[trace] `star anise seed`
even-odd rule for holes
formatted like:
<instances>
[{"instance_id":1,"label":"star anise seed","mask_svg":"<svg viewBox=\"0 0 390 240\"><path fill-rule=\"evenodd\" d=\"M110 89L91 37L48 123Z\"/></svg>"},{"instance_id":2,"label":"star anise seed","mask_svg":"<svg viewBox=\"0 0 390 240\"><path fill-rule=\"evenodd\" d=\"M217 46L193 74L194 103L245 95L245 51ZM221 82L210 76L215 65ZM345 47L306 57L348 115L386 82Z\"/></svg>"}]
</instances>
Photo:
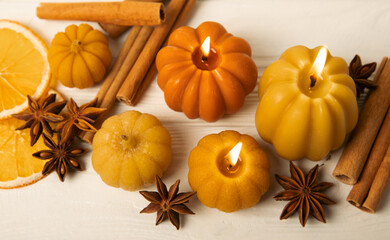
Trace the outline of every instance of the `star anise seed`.
<instances>
[{"instance_id":1,"label":"star anise seed","mask_svg":"<svg viewBox=\"0 0 390 240\"><path fill-rule=\"evenodd\" d=\"M38 140L44 130L48 134L51 136L53 135L53 130L49 123L57 123L63 120L62 116L58 115L64 107L66 105L66 101L56 102L56 94L51 94L41 103L37 101L28 95L27 97L28 101L29 110L23 112L18 114L12 114L13 117L22 120L27 121L15 130L22 130L30 127L30 134L31 138L30 145L33 146Z\"/></svg>"},{"instance_id":2,"label":"star anise seed","mask_svg":"<svg viewBox=\"0 0 390 240\"><path fill-rule=\"evenodd\" d=\"M79 131L96 132L97 130L92 124L94 123L96 118L101 114L107 110L104 108L100 108L94 107L97 99L91 102L84 104L79 107L72 98L71 98L67 105L68 112L64 114L65 119L57 125L55 131L62 131L61 134L62 142L65 142L72 138Z\"/></svg>"},{"instance_id":3,"label":"star anise seed","mask_svg":"<svg viewBox=\"0 0 390 240\"><path fill-rule=\"evenodd\" d=\"M44 150L34 153L33 156L39 159L44 160L51 159L46 162L42 171L42 175L47 175L56 170L57 173L60 180L63 182L67 174L68 165L72 168L79 171L84 170L76 158L82 155L88 151L83 148L76 148L72 147L72 142L68 141L64 143L61 143L61 137L59 133L57 133L57 145L52 138L44 133L43 138L45 145L51 149L49 150Z\"/></svg>"},{"instance_id":4,"label":"star anise seed","mask_svg":"<svg viewBox=\"0 0 390 240\"><path fill-rule=\"evenodd\" d=\"M369 63L364 65L362 65L360 56L359 55L355 55L355 56L350 63L349 68L349 74L354 81L356 86L357 98L359 98L361 93L364 92L365 87L366 88L370 89L374 89L378 86L377 85L374 81L368 80L368 79L376 69L376 62Z\"/></svg>"},{"instance_id":5,"label":"star anise seed","mask_svg":"<svg viewBox=\"0 0 390 240\"><path fill-rule=\"evenodd\" d=\"M179 214L194 214L184 203L188 202L190 198L196 194L195 192L178 193L180 180L178 180L172 185L168 192L166 185L162 181L160 177L156 175L157 192L144 191L140 191L140 194L147 200L151 203L147 207L143 209L140 213L152 213L157 212L156 225L160 224L163 221L168 217L171 223L179 230L180 226L180 221Z\"/></svg>"},{"instance_id":6,"label":"star anise seed","mask_svg":"<svg viewBox=\"0 0 390 240\"><path fill-rule=\"evenodd\" d=\"M286 219L298 210L299 214L300 224L304 227L308 219L309 213L313 215L320 222L326 223L324 211L321 203L327 205L335 204L336 203L324 194L319 193L333 186L333 183L326 182L314 183L317 177L319 166L319 164L312 168L306 176L304 174L297 166L290 162L290 168L291 178L286 177L275 174L275 177L278 182L285 190L275 195L273 199L280 201L291 201L284 207L279 220Z\"/></svg>"}]
</instances>

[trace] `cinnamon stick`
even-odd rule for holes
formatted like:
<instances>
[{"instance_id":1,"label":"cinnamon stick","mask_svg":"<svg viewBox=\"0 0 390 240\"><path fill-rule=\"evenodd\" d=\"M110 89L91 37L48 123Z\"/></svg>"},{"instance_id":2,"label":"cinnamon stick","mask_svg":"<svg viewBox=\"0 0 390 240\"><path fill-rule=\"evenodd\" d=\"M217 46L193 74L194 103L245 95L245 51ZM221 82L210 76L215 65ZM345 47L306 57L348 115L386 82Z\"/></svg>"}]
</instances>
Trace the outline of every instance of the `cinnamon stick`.
<instances>
[{"instance_id":1,"label":"cinnamon stick","mask_svg":"<svg viewBox=\"0 0 390 240\"><path fill-rule=\"evenodd\" d=\"M119 89L122 85L124 80L143 48L146 42L153 31L153 27L149 26L142 27L133 44L127 53L125 57L121 62L121 66L119 68L116 72L115 76L111 83L109 88L100 103L99 107L104 108L111 108L115 101L115 96Z\"/></svg>"},{"instance_id":2,"label":"cinnamon stick","mask_svg":"<svg viewBox=\"0 0 390 240\"><path fill-rule=\"evenodd\" d=\"M156 55L158 51L161 47L164 41L172 27L176 19L183 7L187 0L172 0L168 5L166 14L167 18L165 22L159 26L156 27L137 60L129 74L124 82L117 95L117 99L127 104L131 104L130 100L137 90L140 84L144 78L148 70L153 62Z\"/></svg>"},{"instance_id":3,"label":"cinnamon stick","mask_svg":"<svg viewBox=\"0 0 390 240\"><path fill-rule=\"evenodd\" d=\"M155 62L153 62L141 84L137 91L130 100L130 104L133 106L135 106L139 101L143 95L145 91L146 91L150 84L153 80L157 72L157 68Z\"/></svg>"},{"instance_id":4,"label":"cinnamon stick","mask_svg":"<svg viewBox=\"0 0 390 240\"><path fill-rule=\"evenodd\" d=\"M362 206L360 209L367 212L371 213L375 213L378 205L382 197L387 185L390 178L390 145L387 150L386 154L376 174L369 192L367 197Z\"/></svg>"},{"instance_id":5,"label":"cinnamon stick","mask_svg":"<svg viewBox=\"0 0 390 240\"><path fill-rule=\"evenodd\" d=\"M107 23L99 23L100 27L106 32L107 32L110 38L115 39L118 37L128 29L129 29L129 26L123 26Z\"/></svg>"},{"instance_id":6,"label":"cinnamon stick","mask_svg":"<svg viewBox=\"0 0 390 240\"><path fill-rule=\"evenodd\" d=\"M356 207L360 207L367 195L375 176L382 161L386 153L387 148L390 146L390 113L389 109L384 120L369 156L369 157L361 175L358 181L354 186L348 196L347 201Z\"/></svg>"},{"instance_id":7,"label":"cinnamon stick","mask_svg":"<svg viewBox=\"0 0 390 240\"><path fill-rule=\"evenodd\" d=\"M140 30L133 44L130 49L122 54L123 47L119 55L118 59L121 58L121 61L118 61L118 66L114 64L115 69L112 69L109 75L109 85L108 89L101 89L105 86L104 86L99 90L98 95L98 107L103 108L110 110L114 104L116 99L116 95L123 83L126 77L137 58L142 50L153 30L153 27L150 26L138 27ZM106 112L100 115L95 121L94 126L99 129L101 125L108 116L108 110ZM91 144L94 134L93 132L86 132L81 134L79 138ZM106 78L104 84L108 82Z\"/></svg>"},{"instance_id":8,"label":"cinnamon stick","mask_svg":"<svg viewBox=\"0 0 390 240\"><path fill-rule=\"evenodd\" d=\"M129 73L134 64L137 60L140 54L147 42L154 29L153 27L149 26L144 26L141 30L139 35L130 51L122 65L121 68L115 78L114 83L117 85L110 88L115 89L112 96L116 95ZM113 97L113 100L115 100L115 97ZM111 95L107 95L110 96L111 98Z\"/></svg>"},{"instance_id":9,"label":"cinnamon stick","mask_svg":"<svg viewBox=\"0 0 390 240\"><path fill-rule=\"evenodd\" d=\"M106 96L109 89L112 85L112 84L124 61L127 55L134 43L142 27L138 26L134 26L130 31L128 36L119 53L110 71L106 77L96 96L98 100L96 106L100 108L103 100Z\"/></svg>"},{"instance_id":10,"label":"cinnamon stick","mask_svg":"<svg viewBox=\"0 0 390 240\"><path fill-rule=\"evenodd\" d=\"M90 2L68 3L41 3L39 7L37 7L36 13L39 18L45 19L68 20L72 20L93 21L97 22L128 26L137 25L160 25L165 19L165 11L162 3L154 2L126 1L121 2Z\"/></svg>"},{"instance_id":11,"label":"cinnamon stick","mask_svg":"<svg viewBox=\"0 0 390 240\"><path fill-rule=\"evenodd\" d=\"M133 107L137 104L152 81L157 71L157 69L154 61L147 73L140 86L130 99L130 103ZM172 32L184 24L187 20L196 2L196 0L189 0L186 4L182 10L170 32L171 33ZM168 42L169 34L166 38L164 43L163 46L166 46Z\"/></svg>"},{"instance_id":12,"label":"cinnamon stick","mask_svg":"<svg viewBox=\"0 0 390 240\"><path fill-rule=\"evenodd\" d=\"M103 30L108 33L109 37L115 39L125 32L125 31L129 29L129 26L123 26L107 23L99 23ZM127 1L142 1L157 2L161 2L161 0L124 0Z\"/></svg>"},{"instance_id":13,"label":"cinnamon stick","mask_svg":"<svg viewBox=\"0 0 390 240\"><path fill-rule=\"evenodd\" d=\"M361 173L381 124L390 105L390 64L387 57L383 59L381 66L381 71L375 76L378 86L376 90L371 91L361 110L358 122L353 132L350 137L350 141L346 145L337 165L333 173L334 177L343 183L352 185L356 183Z\"/></svg>"}]
</instances>

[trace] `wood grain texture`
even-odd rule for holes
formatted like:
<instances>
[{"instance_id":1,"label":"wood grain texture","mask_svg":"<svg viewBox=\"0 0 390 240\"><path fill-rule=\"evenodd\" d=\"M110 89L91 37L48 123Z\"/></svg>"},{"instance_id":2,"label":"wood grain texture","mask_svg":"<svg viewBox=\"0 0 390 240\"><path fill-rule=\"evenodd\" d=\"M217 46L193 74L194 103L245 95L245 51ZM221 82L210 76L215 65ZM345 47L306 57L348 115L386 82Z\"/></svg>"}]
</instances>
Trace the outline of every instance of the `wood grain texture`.
<instances>
[{"instance_id":1,"label":"wood grain texture","mask_svg":"<svg viewBox=\"0 0 390 240\"><path fill-rule=\"evenodd\" d=\"M32 186L20 189L0 191L0 239L14 240L19 239L73 239L77 240L92 239L101 240L114 239L118 240L141 239L194 239L317 239L387 239L390 234L390 196L388 188L375 215L365 213L348 204L345 200L351 187L340 183L332 177L332 172L341 154L341 149L331 153L330 161L319 161L325 165L320 168L319 180L332 182L336 185L325 192L338 203L325 209L327 225L310 218L305 229L300 226L297 214L284 221L278 220L285 203L273 201L272 196L282 189L272 177L270 190L255 207L229 214L205 207L196 198L191 200L188 205L197 215L182 218L182 227L178 232L168 221L154 227L155 215L138 213L149 203L136 192L128 192L106 186L94 171L90 162L90 153L82 159L87 171L75 173L71 172L63 184L54 173ZM365 62L378 61L389 54L390 44L390 2L385 0L339 1L280 0L276 1L258 0L199 0L187 25L194 27L207 20L220 22L232 33L245 39L251 44L254 59L258 67L259 75L289 47L300 44L312 47L326 43L333 55L344 57L348 63L357 52ZM288 175L288 162L276 156L272 146L263 142L258 135L254 123L254 113L258 105L257 88L248 96L242 109L234 115L229 115L214 123L207 123L202 120L188 120L183 114L170 110L165 104L162 92L154 81L136 108L117 103L112 114L132 109L153 114L159 118L172 135L173 161L163 179L169 186L180 177L182 191L189 191L187 159L190 151L204 135L230 129L254 136L266 150L271 162L271 174ZM80 22L39 20L34 13L39 1L19 0L0 0L0 17L22 22L38 33L49 44L56 32L64 30L67 25ZM80 105L95 98L99 85L92 88L81 90L58 87L68 97L73 97ZM126 37L122 36L117 41L110 40L110 46L115 57ZM306 171L316 164L305 159L296 163ZM150 191L156 189L152 186L145 189ZM97 29L99 24L93 24Z\"/></svg>"}]
</instances>

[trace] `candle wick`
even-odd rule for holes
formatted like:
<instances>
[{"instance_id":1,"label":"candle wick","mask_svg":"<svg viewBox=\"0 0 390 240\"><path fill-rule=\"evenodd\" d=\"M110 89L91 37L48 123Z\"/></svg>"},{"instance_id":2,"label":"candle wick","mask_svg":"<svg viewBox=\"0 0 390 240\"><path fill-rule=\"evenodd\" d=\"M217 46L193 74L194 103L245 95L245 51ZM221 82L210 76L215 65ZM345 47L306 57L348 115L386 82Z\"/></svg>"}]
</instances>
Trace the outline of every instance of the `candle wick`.
<instances>
[{"instance_id":1,"label":"candle wick","mask_svg":"<svg viewBox=\"0 0 390 240\"><path fill-rule=\"evenodd\" d=\"M314 74L310 76L310 80L311 80L310 84L310 88L313 88L315 85L317 81L317 75Z\"/></svg>"},{"instance_id":2,"label":"candle wick","mask_svg":"<svg viewBox=\"0 0 390 240\"><path fill-rule=\"evenodd\" d=\"M202 61L206 62L208 59L208 57L203 55L202 56Z\"/></svg>"},{"instance_id":3,"label":"candle wick","mask_svg":"<svg viewBox=\"0 0 390 240\"><path fill-rule=\"evenodd\" d=\"M230 171L233 166L231 165L233 164L229 164L227 168L228 171Z\"/></svg>"}]
</instances>

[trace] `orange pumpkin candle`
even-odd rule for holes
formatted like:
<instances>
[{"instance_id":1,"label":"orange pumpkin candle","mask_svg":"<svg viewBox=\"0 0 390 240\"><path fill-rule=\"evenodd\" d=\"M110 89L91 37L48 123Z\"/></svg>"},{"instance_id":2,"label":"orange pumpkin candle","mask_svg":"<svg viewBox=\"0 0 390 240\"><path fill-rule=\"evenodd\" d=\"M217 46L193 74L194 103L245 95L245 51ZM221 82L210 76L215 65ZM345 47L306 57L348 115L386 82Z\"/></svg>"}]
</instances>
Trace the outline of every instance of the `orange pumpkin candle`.
<instances>
[{"instance_id":1,"label":"orange pumpkin candle","mask_svg":"<svg viewBox=\"0 0 390 240\"><path fill-rule=\"evenodd\" d=\"M196 192L199 199L206 206L218 209L225 212L231 212L254 206L268 189L270 181L269 168L269 161L266 155L254 138L247 135L242 135L238 132L229 130L216 134L211 134L201 139L196 147L191 151L188 162L189 166L188 180L191 187Z\"/></svg>"},{"instance_id":2,"label":"orange pumpkin candle","mask_svg":"<svg viewBox=\"0 0 390 240\"><path fill-rule=\"evenodd\" d=\"M254 62L251 58L251 50L250 46L244 39L234 36L226 31L224 27L220 24L215 22L204 22L195 29L185 26L176 30L170 35L167 46L161 49L158 54L156 60L156 65L159 72L157 81L159 86L164 92L165 101L170 108L176 111L183 111L188 118L193 119L199 117L209 122L213 122L217 120L226 113L230 114L236 112L242 107L246 95L250 93L254 88L256 84L258 75L257 68Z\"/></svg>"}]
</instances>

